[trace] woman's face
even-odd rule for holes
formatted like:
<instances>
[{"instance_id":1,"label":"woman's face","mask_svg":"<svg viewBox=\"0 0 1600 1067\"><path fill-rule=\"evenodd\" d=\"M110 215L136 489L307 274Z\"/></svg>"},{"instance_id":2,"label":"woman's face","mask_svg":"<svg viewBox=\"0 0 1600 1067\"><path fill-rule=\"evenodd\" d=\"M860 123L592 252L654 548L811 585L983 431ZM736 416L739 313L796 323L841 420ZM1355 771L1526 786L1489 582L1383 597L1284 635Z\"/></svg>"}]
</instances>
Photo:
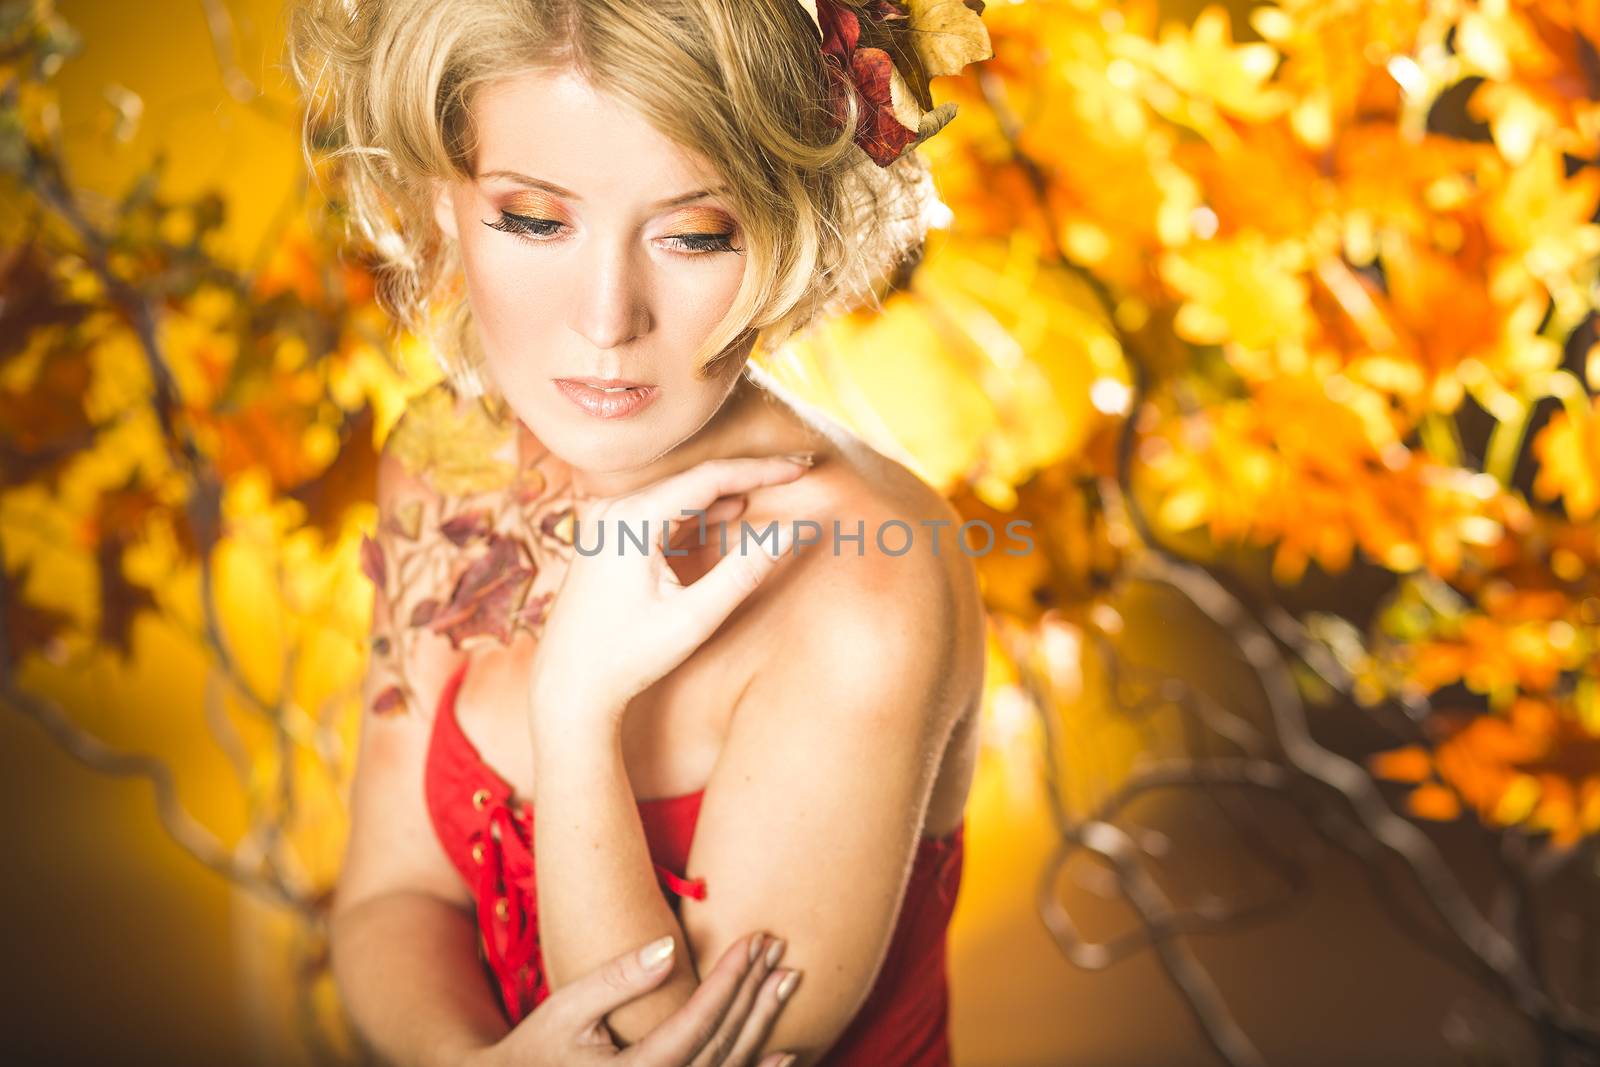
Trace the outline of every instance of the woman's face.
<instances>
[{"instance_id":1,"label":"woman's face","mask_svg":"<svg viewBox=\"0 0 1600 1067\"><path fill-rule=\"evenodd\" d=\"M620 102L600 94L574 72L527 72L487 86L473 101L479 140L475 179L440 183L435 211L443 231L459 243L468 296L490 377L516 414L551 451L579 470L612 471L643 466L690 436L715 414L743 369L750 343L725 359L715 378L696 379L691 357L731 305L745 269L744 236L712 170ZM564 379L619 380L646 386L641 392L601 393Z\"/></svg>"}]
</instances>

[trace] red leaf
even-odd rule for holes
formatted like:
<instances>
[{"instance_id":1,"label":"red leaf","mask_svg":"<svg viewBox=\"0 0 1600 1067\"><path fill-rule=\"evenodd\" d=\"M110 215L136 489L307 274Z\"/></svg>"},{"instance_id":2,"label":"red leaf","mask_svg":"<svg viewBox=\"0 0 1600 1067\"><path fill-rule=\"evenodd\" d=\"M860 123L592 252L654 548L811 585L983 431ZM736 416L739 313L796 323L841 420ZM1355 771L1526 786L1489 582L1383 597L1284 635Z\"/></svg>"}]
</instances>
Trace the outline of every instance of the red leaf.
<instances>
[{"instance_id":1,"label":"red leaf","mask_svg":"<svg viewBox=\"0 0 1600 1067\"><path fill-rule=\"evenodd\" d=\"M320 530L326 539L334 540L348 506L371 499L378 463L378 454L373 444L374 412L369 404L345 419L341 431L342 445L332 461L321 473L302 483L286 494L306 507L308 524Z\"/></svg>"},{"instance_id":2,"label":"red leaf","mask_svg":"<svg viewBox=\"0 0 1600 1067\"><path fill-rule=\"evenodd\" d=\"M431 631L448 636L454 649L460 649L465 641L478 637L491 636L503 644L509 644L515 627L515 619L535 575L535 567L523 561L518 540L493 534L486 552L471 564L456 583L448 605L430 624Z\"/></svg>"},{"instance_id":3,"label":"red leaf","mask_svg":"<svg viewBox=\"0 0 1600 1067\"><path fill-rule=\"evenodd\" d=\"M413 610L409 626L416 627L426 625L434 619L441 605L437 598L429 598L418 603Z\"/></svg>"},{"instance_id":4,"label":"red leaf","mask_svg":"<svg viewBox=\"0 0 1600 1067\"><path fill-rule=\"evenodd\" d=\"M823 31L821 50L828 61L832 85L828 101L835 123L845 122L848 104L844 93L855 92L860 104L854 141L880 166L886 166L900 156L918 134L902 125L893 115L890 86L891 56L881 48L859 48L861 24L856 13L830 0L817 0L818 21ZM888 0L872 0L865 9L874 22L906 18L904 9Z\"/></svg>"},{"instance_id":5,"label":"red leaf","mask_svg":"<svg viewBox=\"0 0 1600 1067\"><path fill-rule=\"evenodd\" d=\"M363 533L360 551L362 571L375 586L380 593L385 591L386 581L386 569L384 553L380 545L368 535Z\"/></svg>"},{"instance_id":6,"label":"red leaf","mask_svg":"<svg viewBox=\"0 0 1600 1067\"><path fill-rule=\"evenodd\" d=\"M887 52L874 48L863 48L854 52L851 58L851 67L856 85L864 102L857 130L856 141L878 165L885 166L900 156L917 135L917 131L909 129L899 122L893 113L890 87L892 60Z\"/></svg>"},{"instance_id":7,"label":"red leaf","mask_svg":"<svg viewBox=\"0 0 1600 1067\"><path fill-rule=\"evenodd\" d=\"M554 595L551 591L534 598L530 598L524 606L517 614L514 621L518 625L531 630L541 625Z\"/></svg>"},{"instance_id":8,"label":"red leaf","mask_svg":"<svg viewBox=\"0 0 1600 1067\"><path fill-rule=\"evenodd\" d=\"M404 708L405 702L403 690L397 685L391 685L380 693L374 700L371 709L374 714L381 716L390 715Z\"/></svg>"},{"instance_id":9,"label":"red leaf","mask_svg":"<svg viewBox=\"0 0 1600 1067\"><path fill-rule=\"evenodd\" d=\"M492 520L489 512L485 509L475 509L455 516L440 525L440 532L457 547L461 547L469 542L486 536L492 530Z\"/></svg>"}]
</instances>

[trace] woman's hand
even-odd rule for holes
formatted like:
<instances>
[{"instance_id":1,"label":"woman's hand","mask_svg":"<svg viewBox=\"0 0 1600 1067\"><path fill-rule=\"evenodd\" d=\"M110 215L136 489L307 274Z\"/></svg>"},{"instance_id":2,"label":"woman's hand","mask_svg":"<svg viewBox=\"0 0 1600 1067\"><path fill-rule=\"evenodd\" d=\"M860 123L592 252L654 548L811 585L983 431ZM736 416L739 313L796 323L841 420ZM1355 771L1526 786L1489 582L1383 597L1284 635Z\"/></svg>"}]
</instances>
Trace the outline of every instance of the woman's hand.
<instances>
[{"instance_id":1,"label":"woman's hand","mask_svg":"<svg viewBox=\"0 0 1600 1067\"><path fill-rule=\"evenodd\" d=\"M767 958L770 940L759 932L734 942L683 1005L630 1047L619 1050L604 1022L606 1014L654 989L671 970L671 952L653 967L644 964L641 951L630 951L553 992L495 1045L470 1052L459 1061L458 1067L582 1067L593 1064L609 1064L618 1067L749 1067L766 1039L783 1003L776 991L786 972L776 972ZM762 1059L758 1067L784 1067L793 1057L775 1052Z\"/></svg>"},{"instance_id":2,"label":"woman's hand","mask_svg":"<svg viewBox=\"0 0 1600 1067\"><path fill-rule=\"evenodd\" d=\"M578 522L578 543L592 548L604 532L604 549L589 556L576 553L548 612L530 668L530 701L536 724L561 721L563 716L611 714L614 725L631 699L687 659L778 564L792 536L777 522L778 541L729 534L727 555L690 586L683 586L662 553L663 521L673 523L668 548L743 510L744 495L753 489L794 480L808 468L806 463L780 456L710 460L628 495L595 504ZM638 549L648 522L647 552ZM683 512L705 509L705 520ZM625 526L634 540L620 539Z\"/></svg>"}]
</instances>

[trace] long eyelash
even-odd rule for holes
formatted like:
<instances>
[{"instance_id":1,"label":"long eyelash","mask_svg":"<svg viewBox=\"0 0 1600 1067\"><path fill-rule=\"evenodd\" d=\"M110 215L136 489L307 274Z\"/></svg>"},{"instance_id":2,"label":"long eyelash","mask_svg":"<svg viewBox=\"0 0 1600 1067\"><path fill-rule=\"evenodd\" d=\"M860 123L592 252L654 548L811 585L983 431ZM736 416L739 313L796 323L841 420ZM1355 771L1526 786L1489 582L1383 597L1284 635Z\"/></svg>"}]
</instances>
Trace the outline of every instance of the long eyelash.
<instances>
[{"instance_id":1,"label":"long eyelash","mask_svg":"<svg viewBox=\"0 0 1600 1067\"><path fill-rule=\"evenodd\" d=\"M484 220L484 225L496 230L526 239L539 240L551 238L559 232L563 224L554 220L540 219L503 212L493 221ZM730 252L743 255L745 250L732 245L733 230L725 233L675 235L666 239L676 244L684 253L694 255L719 252Z\"/></svg>"},{"instance_id":2,"label":"long eyelash","mask_svg":"<svg viewBox=\"0 0 1600 1067\"><path fill-rule=\"evenodd\" d=\"M559 230L562 224L554 220L540 219L517 215L504 211L495 221L484 221L485 226L517 236L538 239L552 237Z\"/></svg>"},{"instance_id":3,"label":"long eyelash","mask_svg":"<svg viewBox=\"0 0 1600 1067\"><path fill-rule=\"evenodd\" d=\"M711 234L689 234L672 236L669 240L679 244L681 248L691 253L729 252L743 254L744 250L733 246L731 239L735 235L731 232Z\"/></svg>"}]
</instances>

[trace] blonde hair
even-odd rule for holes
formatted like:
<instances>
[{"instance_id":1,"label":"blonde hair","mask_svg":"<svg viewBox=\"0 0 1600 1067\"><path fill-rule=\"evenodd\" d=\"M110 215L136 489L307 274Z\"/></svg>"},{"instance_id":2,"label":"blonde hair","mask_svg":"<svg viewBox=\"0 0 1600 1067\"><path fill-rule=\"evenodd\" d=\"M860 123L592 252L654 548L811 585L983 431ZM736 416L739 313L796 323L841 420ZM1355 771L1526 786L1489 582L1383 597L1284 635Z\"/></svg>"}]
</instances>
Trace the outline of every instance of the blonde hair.
<instances>
[{"instance_id":1,"label":"blonde hair","mask_svg":"<svg viewBox=\"0 0 1600 1067\"><path fill-rule=\"evenodd\" d=\"M336 162L351 225L376 259L377 299L401 328L432 335L442 366L460 392L481 396L489 389L460 278L459 256L439 229L430 205L433 179L470 178L475 157L471 99L487 83L524 71L572 66L597 88L629 103L664 136L705 158L726 183L744 235L747 269L731 308L694 357L700 373L709 374L717 356L754 332L765 348L773 347L819 318L879 300L884 282L920 259L930 216L939 203L925 161L913 150L883 168L852 143L858 104L852 96L845 125L835 126L827 110L825 69L813 26L799 0L302 0L291 13L289 62L308 106L302 141L309 166L324 154Z\"/></svg>"}]
</instances>

